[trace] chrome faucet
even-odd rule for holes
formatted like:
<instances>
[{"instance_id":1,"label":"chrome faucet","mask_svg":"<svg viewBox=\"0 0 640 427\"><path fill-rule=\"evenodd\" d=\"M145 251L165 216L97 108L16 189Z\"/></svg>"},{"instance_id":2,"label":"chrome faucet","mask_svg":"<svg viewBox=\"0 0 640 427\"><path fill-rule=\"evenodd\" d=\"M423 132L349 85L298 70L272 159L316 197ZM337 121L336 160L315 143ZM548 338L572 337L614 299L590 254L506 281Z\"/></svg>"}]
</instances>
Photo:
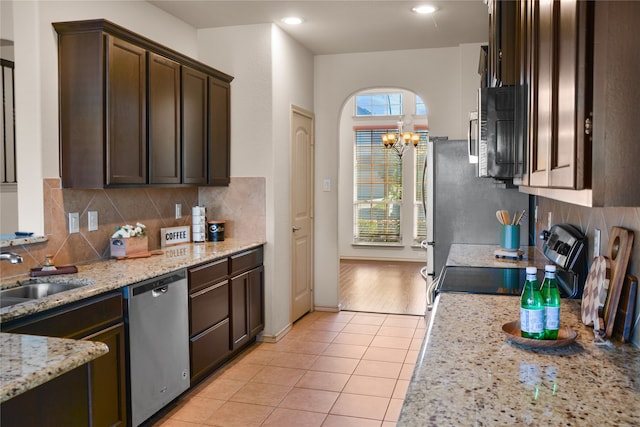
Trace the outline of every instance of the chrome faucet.
<instances>
[{"instance_id":1,"label":"chrome faucet","mask_svg":"<svg viewBox=\"0 0 640 427\"><path fill-rule=\"evenodd\" d=\"M12 252L3 252L1 253L0 254L0 260L9 260L11 264L16 264L21 263L23 262L23 258L19 254Z\"/></svg>"}]
</instances>

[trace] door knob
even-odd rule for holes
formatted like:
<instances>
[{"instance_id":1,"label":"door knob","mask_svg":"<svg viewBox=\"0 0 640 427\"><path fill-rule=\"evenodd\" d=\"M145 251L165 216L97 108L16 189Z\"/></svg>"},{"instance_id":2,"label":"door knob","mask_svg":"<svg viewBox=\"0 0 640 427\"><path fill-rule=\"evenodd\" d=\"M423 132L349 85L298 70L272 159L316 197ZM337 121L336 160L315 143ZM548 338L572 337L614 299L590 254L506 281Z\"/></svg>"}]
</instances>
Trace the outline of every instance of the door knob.
<instances>
[{"instance_id":1,"label":"door knob","mask_svg":"<svg viewBox=\"0 0 640 427\"><path fill-rule=\"evenodd\" d=\"M295 232L301 229L300 227L292 226L292 231Z\"/></svg>"}]
</instances>

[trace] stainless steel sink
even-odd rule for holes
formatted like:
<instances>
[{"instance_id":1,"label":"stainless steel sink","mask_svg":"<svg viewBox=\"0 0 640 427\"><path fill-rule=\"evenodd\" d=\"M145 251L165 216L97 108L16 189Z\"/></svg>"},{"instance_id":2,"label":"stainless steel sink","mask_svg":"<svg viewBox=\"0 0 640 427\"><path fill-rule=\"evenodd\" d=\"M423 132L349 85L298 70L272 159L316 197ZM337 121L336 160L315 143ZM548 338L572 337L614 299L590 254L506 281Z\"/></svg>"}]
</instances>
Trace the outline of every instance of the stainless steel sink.
<instances>
[{"instance_id":1,"label":"stainless steel sink","mask_svg":"<svg viewBox=\"0 0 640 427\"><path fill-rule=\"evenodd\" d=\"M86 283L56 283L42 282L40 283L33 283L23 284L17 287L3 290L0 291L0 307L5 307L21 303L30 300L38 299L66 291L76 289L80 287L86 286Z\"/></svg>"}]
</instances>

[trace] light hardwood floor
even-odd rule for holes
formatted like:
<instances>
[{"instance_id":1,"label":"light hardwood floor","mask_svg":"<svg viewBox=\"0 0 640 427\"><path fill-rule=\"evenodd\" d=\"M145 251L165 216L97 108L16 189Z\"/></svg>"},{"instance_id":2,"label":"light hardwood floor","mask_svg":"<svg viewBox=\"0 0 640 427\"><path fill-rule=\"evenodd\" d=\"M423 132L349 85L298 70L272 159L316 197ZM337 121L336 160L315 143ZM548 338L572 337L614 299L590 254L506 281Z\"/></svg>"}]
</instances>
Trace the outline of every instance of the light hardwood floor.
<instances>
[{"instance_id":1,"label":"light hardwood floor","mask_svg":"<svg viewBox=\"0 0 640 427\"><path fill-rule=\"evenodd\" d=\"M426 308L426 284L419 272L424 263L416 262L408 262L353 260L340 260L340 273L339 298L342 310L396 314L424 315Z\"/></svg>"}]
</instances>

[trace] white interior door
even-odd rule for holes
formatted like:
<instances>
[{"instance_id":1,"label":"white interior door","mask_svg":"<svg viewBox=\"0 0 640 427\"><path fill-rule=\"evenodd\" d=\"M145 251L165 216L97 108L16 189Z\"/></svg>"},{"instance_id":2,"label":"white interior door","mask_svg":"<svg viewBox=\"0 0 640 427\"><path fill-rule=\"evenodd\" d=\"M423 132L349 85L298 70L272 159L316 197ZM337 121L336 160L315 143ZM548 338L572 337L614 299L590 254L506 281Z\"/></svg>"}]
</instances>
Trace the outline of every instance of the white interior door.
<instances>
[{"instance_id":1,"label":"white interior door","mask_svg":"<svg viewBox=\"0 0 640 427\"><path fill-rule=\"evenodd\" d=\"M296 320L313 309L313 228L314 174L313 167L314 163L313 114L292 106L291 133L291 216L292 220L291 243L292 265L291 279L292 287L292 322Z\"/></svg>"}]
</instances>

